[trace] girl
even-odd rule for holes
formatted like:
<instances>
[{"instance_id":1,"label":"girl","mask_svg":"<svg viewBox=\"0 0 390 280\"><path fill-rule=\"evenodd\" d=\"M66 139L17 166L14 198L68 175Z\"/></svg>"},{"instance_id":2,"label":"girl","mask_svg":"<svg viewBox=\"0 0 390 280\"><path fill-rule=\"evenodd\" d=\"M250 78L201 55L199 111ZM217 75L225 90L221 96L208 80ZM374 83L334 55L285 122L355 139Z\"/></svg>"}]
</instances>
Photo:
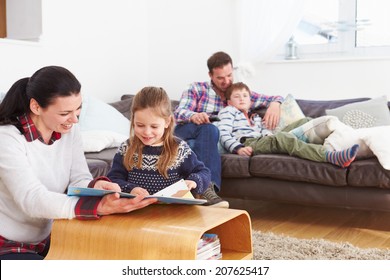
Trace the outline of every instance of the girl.
<instances>
[{"instance_id":1,"label":"girl","mask_svg":"<svg viewBox=\"0 0 390 280\"><path fill-rule=\"evenodd\" d=\"M102 198L92 197L71 197L64 194L68 186L90 187L120 191L119 186L102 177L92 180L83 152L81 138L77 125L82 103L80 92L81 85L74 75L66 69L58 66L49 66L39 70L31 77L18 80L9 90L0 105L0 259L43 259L49 250L50 235L53 219L97 219L101 215L129 212L146 206L157 201L153 199L144 199L142 195L133 199L120 199L117 193L108 195Z\"/></svg>"},{"instance_id":2,"label":"girl","mask_svg":"<svg viewBox=\"0 0 390 280\"><path fill-rule=\"evenodd\" d=\"M130 136L128 140L121 145L114 157L113 165L107 176L114 182L119 184L123 192L128 192L136 195L140 194L145 195L153 194L184 178L188 188L196 196L202 194L210 184L210 171L197 158L185 141L179 139L173 136L174 122L170 99L164 89L156 87L146 87L136 94L132 102Z\"/></svg>"}]
</instances>

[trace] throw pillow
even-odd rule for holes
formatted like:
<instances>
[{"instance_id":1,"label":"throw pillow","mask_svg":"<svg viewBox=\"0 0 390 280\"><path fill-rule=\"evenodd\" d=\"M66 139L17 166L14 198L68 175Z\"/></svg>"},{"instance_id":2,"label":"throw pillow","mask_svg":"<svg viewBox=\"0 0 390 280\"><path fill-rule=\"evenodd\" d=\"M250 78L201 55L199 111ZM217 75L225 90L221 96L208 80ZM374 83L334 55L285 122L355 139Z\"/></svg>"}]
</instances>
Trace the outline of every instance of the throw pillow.
<instances>
[{"instance_id":1,"label":"throw pillow","mask_svg":"<svg viewBox=\"0 0 390 280\"><path fill-rule=\"evenodd\" d=\"M117 133L122 135L129 136L130 126L130 121L120 113L120 112L110 105L92 96L87 95L83 97L82 108L79 119L80 130L82 131L98 130L109 131Z\"/></svg>"},{"instance_id":2,"label":"throw pillow","mask_svg":"<svg viewBox=\"0 0 390 280\"><path fill-rule=\"evenodd\" d=\"M306 123L294 129L289 132L295 135L299 139L303 141L308 143L319 144L323 144L325 139L333 132L340 123L337 117L333 116L324 116L317 118L313 119Z\"/></svg>"},{"instance_id":3,"label":"throw pillow","mask_svg":"<svg viewBox=\"0 0 390 280\"><path fill-rule=\"evenodd\" d=\"M341 123L341 125L334 130L324 141L323 145L327 150L332 151L338 151L347 149L351 147L356 144L359 144L359 149L357 154L357 158L366 158L374 156L371 150L365 142L361 139L364 132L360 132L360 130L351 128L351 127Z\"/></svg>"},{"instance_id":4,"label":"throw pillow","mask_svg":"<svg viewBox=\"0 0 390 280\"><path fill-rule=\"evenodd\" d=\"M360 131L361 138L365 143L372 151L377 158L382 167L387 170L390 170L390 145L388 144L388 140L390 136L390 126L378 126L378 127L362 129Z\"/></svg>"},{"instance_id":5,"label":"throw pillow","mask_svg":"<svg viewBox=\"0 0 390 280\"><path fill-rule=\"evenodd\" d=\"M305 117L301 109L297 103L294 97L290 94L288 94L283 102L280 107L281 111L280 120L278 125L273 131L273 133L276 133L280 131L285 127L290 124Z\"/></svg>"},{"instance_id":6,"label":"throw pillow","mask_svg":"<svg viewBox=\"0 0 390 280\"><path fill-rule=\"evenodd\" d=\"M390 116L386 95L381 97L377 98L366 101L353 103L342 106L334 109L330 109L326 110L326 115L332 115L338 117L340 121L354 128L364 128L387 125L390 125Z\"/></svg>"},{"instance_id":7,"label":"throw pillow","mask_svg":"<svg viewBox=\"0 0 390 280\"><path fill-rule=\"evenodd\" d=\"M119 147L121 143L127 140L128 136L123 135L115 132L103 130L90 130L81 132L83 147L84 152L99 152L107 148Z\"/></svg>"}]
</instances>

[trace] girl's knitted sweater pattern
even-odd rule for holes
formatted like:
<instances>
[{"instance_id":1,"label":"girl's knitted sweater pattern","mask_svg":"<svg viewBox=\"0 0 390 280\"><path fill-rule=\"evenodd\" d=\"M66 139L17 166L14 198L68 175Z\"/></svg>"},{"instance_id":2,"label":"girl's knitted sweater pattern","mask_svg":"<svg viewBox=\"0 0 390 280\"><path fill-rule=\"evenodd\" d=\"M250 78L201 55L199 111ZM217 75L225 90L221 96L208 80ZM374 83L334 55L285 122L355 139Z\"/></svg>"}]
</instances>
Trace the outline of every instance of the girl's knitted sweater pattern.
<instances>
[{"instance_id":1,"label":"girl's knitted sweater pattern","mask_svg":"<svg viewBox=\"0 0 390 280\"><path fill-rule=\"evenodd\" d=\"M166 178L157 170L157 163L162 152L164 146L145 146L143 149L141 169L134 166L132 170L127 171L123 164L124 156L128 147L128 141L122 143L114 157L113 163L112 167L107 176L114 182L119 184L123 192L130 192L135 187L141 187L147 190L151 195L182 179L187 180L193 180L198 184L194 191L199 194L204 193L210 182L210 171L202 162L198 160L195 154L190 148L185 141L177 139L179 143L177 158L168 168L168 178ZM138 156L136 153L135 158L137 163Z\"/></svg>"}]
</instances>

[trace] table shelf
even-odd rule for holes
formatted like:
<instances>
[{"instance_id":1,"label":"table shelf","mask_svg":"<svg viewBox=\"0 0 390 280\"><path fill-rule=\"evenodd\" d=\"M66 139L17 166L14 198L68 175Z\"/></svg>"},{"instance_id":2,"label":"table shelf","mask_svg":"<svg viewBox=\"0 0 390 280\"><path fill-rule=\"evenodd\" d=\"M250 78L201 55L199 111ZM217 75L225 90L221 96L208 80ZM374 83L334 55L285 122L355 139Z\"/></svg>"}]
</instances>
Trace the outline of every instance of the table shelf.
<instances>
[{"instance_id":1,"label":"table shelf","mask_svg":"<svg viewBox=\"0 0 390 280\"><path fill-rule=\"evenodd\" d=\"M165 260L176 259L196 259L197 244L203 234L207 232L217 234L220 240L223 259L251 259L253 255L251 223L249 214L243 210L215 208L203 206L168 204L163 205L151 205L145 208L126 214L120 214L105 216L98 220L83 221L79 220L55 220L53 226L50 251L46 259L90 260L95 259L128 260L145 259L161 259Z\"/></svg>"}]
</instances>

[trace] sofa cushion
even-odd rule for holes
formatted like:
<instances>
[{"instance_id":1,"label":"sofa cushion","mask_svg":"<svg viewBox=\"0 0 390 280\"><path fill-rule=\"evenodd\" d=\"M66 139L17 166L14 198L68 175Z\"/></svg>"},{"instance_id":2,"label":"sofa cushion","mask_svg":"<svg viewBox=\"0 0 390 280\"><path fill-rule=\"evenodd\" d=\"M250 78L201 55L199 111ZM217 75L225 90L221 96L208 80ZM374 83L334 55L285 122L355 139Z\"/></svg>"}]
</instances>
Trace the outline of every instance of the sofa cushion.
<instances>
[{"instance_id":1,"label":"sofa cushion","mask_svg":"<svg viewBox=\"0 0 390 280\"><path fill-rule=\"evenodd\" d=\"M350 186L359 187L372 187L377 188L390 189L390 171L384 169L376 158L372 158L368 159L354 161L349 167L349 170L347 180Z\"/></svg>"},{"instance_id":2,"label":"sofa cushion","mask_svg":"<svg viewBox=\"0 0 390 280\"><path fill-rule=\"evenodd\" d=\"M111 168L112 162L115 154L118 149L119 148L108 148L110 149L105 149L100 152L95 152L85 153L85 157L88 159L97 159L101 160L105 162L109 165L109 168Z\"/></svg>"},{"instance_id":3,"label":"sofa cushion","mask_svg":"<svg viewBox=\"0 0 390 280\"><path fill-rule=\"evenodd\" d=\"M252 176L249 172L249 165L250 157L237 155L238 154L221 154L222 173L222 177L227 178L248 178Z\"/></svg>"},{"instance_id":4,"label":"sofa cushion","mask_svg":"<svg viewBox=\"0 0 390 280\"><path fill-rule=\"evenodd\" d=\"M107 162L97 159L87 159L87 162L89 170L93 177L94 178L96 178L100 176L106 176L110 168L110 167Z\"/></svg>"},{"instance_id":5,"label":"sofa cushion","mask_svg":"<svg viewBox=\"0 0 390 280\"><path fill-rule=\"evenodd\" d=\"M314 183L333 186L347 186L347 168L340 168L328 163L323 163L315 162L287 155L279 154L260 154L252 157L249 166L250 175L251 174L256 177L266 177L283 180L297 181Z\"/></svg>"}]
</instances>

